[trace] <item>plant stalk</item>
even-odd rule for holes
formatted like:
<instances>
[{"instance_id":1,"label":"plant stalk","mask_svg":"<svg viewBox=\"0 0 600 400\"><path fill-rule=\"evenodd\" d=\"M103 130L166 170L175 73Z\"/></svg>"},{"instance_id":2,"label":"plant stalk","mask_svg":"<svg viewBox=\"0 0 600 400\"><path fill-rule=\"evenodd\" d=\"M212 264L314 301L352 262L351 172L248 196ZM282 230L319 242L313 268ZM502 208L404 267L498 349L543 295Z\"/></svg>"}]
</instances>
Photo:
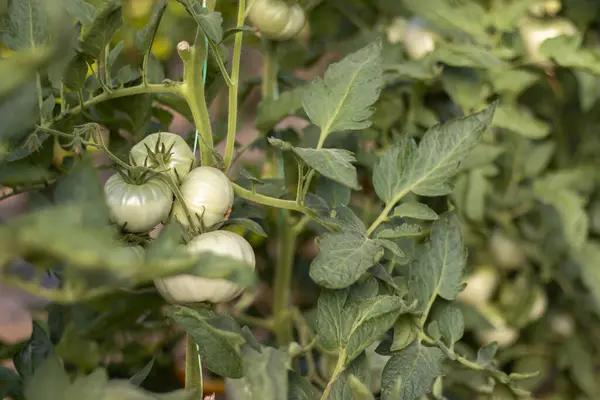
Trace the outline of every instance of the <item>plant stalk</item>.
<instances>
[{"instance_id":1,"label":"plant stalk","mask_svg":"<svg viewBox=\"0 0 600 400\"><path fill-rule=\"evenodd\" d=\"M293 265L297 239L297 235L289 222L289 211L285 210L278 210L284 216L279 221L278 254L274 282L274 294L273 307L274 319L276 322L275 329L275 333L279 345L285 345L289 343L293 340L292 326L291 321L287 316L291 303L291 286L293 274Z\"/></svg>"},{"instance_id":2,"label":"plant stalk","mask_svg":"<svg viewBox=\"0 0 600 400\"><path fill-rule=\"evenodd\" d=\"M337 363L331 378L328 383L321 397L321 400L325 400L328 399L331 390L334 383L344 371L347 358L347 355L345 349L340 352Z\"/></svg>"},{"instance_id":3,"label":"plant stalk","mask_svg":"<svg viewBox=\"0 0 600 400\"><path fill-rule=\"evenodd\" d=\"M229 85L228 108L228 128L224 160L225 164L225 172L228 172L232 163L237 129L238 99L238 94L240 70L240 63L243 35L243 31L240 31L235 34L234 48L233 52L231 76L231 85ZM238 28L243 26L245 15L245 0L239 0L237 23Z\"/></svg>"},{"instance_id":4,"label":"plant stalk","mask_svg":"<svg viewBox=\"0 0 600 400\"><path fill-rule=\"evenodd\" d=\"M186 353L185 376L185 389L197 389L196 398L198 400L203 400L203 381L200 356L197 350L197 345L191 336L187 333L186 344Z\"/></svg>"},{"instance_id":5,"label":"plant stalk","mask_svg":"<svg viewBox=\"0 0 600 400\"><path fill-rule=\"evenodd\" d=\"M205 37L201 29L198 27L195 38L194 46L189 47L185 47L186 43L182 42L178 45L178 50L184 65L184 82L181 88L181 91L189 106L194 120L195 125L199 133L199 146L201 154L201 165L206 166L212 165L213 159L213 153L214 146L209 114L205 96L202 70L204 61L208 54L204 45Z\"/></svg>"}]
</instances>

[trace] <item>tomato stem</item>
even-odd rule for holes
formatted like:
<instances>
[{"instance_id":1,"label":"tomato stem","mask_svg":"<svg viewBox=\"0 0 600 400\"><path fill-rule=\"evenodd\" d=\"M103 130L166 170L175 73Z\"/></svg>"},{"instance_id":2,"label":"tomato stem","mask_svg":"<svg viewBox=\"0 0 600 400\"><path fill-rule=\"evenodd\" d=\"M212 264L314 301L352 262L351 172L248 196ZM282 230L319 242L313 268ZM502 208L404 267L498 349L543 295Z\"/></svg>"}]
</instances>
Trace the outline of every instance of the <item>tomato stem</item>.
<instances>
[{"instance_id":1,"label":"tomato stem","mask_svg":"<svg viewBox=\"0 0 600 400\"><path fill-rule=\"evenodd\" d=\"M212 152L214 147L211 124L205 97L203 74L203 67L204 61L208 55L204 44L205 36L199 26L198 26L193 46L181 50L180 55L184 65L184 82L181 88L181 91L189 106L197 129L198 129L200 142L198 143L201 153L201 166L211 166L213 161L213 156Z\"/></svg>"},{"instance_id":2,"label":"tomato stem","mask_svg":"<svg viewBox=\"0 0 600 400\"><path fill-rule=\"evenodd\" d=\"M238 94L240 70L240 63L243 35L243 31L239 30L235 35L234 47L232 60L231 83L229 86L228 115L228 127L224 160L225 164L225 173L228 172L232 164L237 127L238 109ZM237 23L237 27L240 28L244 25L245 11L245 0L239 0Z\"/></svg>"},{"instance_id":3,"label":"tomato stem","mask_svg":"<svg viewBox=\"0 0 600 400\"><path fill-rule=\"evenodd\" d=\"M197 399L202 400L203 398L203 381L201 359L197 346L191 335L187 334L186 345L185 383L185 389L197 389Z\"/></svg>"}]
</instances>

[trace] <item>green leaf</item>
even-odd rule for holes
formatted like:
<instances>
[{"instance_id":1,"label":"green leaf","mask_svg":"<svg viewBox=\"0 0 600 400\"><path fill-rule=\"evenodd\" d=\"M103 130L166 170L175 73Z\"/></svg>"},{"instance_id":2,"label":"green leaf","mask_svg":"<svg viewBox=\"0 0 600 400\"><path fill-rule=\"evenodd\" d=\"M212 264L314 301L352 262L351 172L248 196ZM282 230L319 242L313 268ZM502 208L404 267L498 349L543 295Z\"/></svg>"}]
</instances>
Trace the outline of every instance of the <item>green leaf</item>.
<instances>
[{"instance_id":1,"label":"green leaf","mask_svg":"<svg viewBox=\"0 0 600 400\"><path fill-rule=\"evenodd\" d=\"M53 347L51 341L42 327L35 321L32 322L32 333L30 338L18 353L14 356L13 361L16 369L24 382L29 382L37 371L44 363L47 359L53 356ZM51 368L52 364L48 364L47 368Z\"/></svg>"},{"instance_id":2,"label":"green leaf","mask_svg":"<svg viewBox=\"0 0 600 400\"><path fill-rule=\"evenodd\" d=\"M396 296L390 296L384 295L367 298L358 298L351 296L346 288L342 290L325 290L321 293L318 303L317 326L319 334L319 340L323 347L330 351L344 352L349 362L356 358L360 353L388 330L390 329L400 314L408 312L409 308L402 299Z\"/></svg>"},{"instance_id":3,"label":"green leaf","mask_svg":"<svg viewBox=\"0 0 600 400\"><path fill-rule=\"evenodd\" d=\"M26 137L33 129L38 116L38 106L34 81L30 81L24 85L13 91L8 95L3 96L0 100L0 115L2 115L2 120L3 128L0 132L0 139L7 144L7 140L19 141Z\"/></svg>"},{"instance_id":4,"label":"green leaf","mask_svg":"<svg viewBox=\"0 0 600 400\"><path fill-rule=\"evenodd\" d=\"M457 171L460 161L465 158L478 141L481 135L491 122L495 108L495 102L485 110L467 117L459 118L431 128L426 132L418 147L412 139L408 139L393 146L384 153L375 167L373 174L373 182L375 190L380 199L388 203L395 203L410 192L424 196L436 196L450 193L450 188L447 182Z\"/></svg>"},{"instance_id":5,"label":"green leaf","mask_svg":"<svg viewBox=\"0 0 600 400\"><path fill-rule=\"evenodd\" d=\"M385 66L385 71L391 74L395 78L405 78L423 81L430 81L435 79L440 76L441 72L443 71L443 67L437 64L432 56L427 56L420 60L410 61L404 62L400 64L388 65Z\"/></svg>"},{"instance_id":6,"label":"green leaf","mask_svg":"<svg viewBox=\"0 0 600 400\"><path fill-rule=\"evenodd\" d=\"M26 400L54 400L63 397L69 385L69 378L58 358L54 356L49 356L39 367L30 379L25 385L24 392Z\"/></svg>"},{"instance_id":7,"label":"green leaf","mask_svg":"<svg viewBox=\"0 0 600 400\"><path fill-rule=\"evenodd\" d=\"M326 177L342 184L352 189L358 190L362 189L358 182L356 167L352 165L356 160L350 151L342 149L317 149L294 147L288 143L278 139L272 138L268 138L270 144L274 146L288 151L290 150L304 161L307 165Z\"/></svg>"},{"instance_id":8,"label":"green leaf","mask_svg":"<svg viewBox=\"0 0 600 400\"><path fill-rule=\"evenodd\" d=\"M529 178L534 178L538 176L543 172L544 172L550 163L555 153L557 143L550 141L538 144L537 144L527 153L527 157L523 166L523 176Z\"/></svg>"},{"instance_id":9,"label":"green leaf","mask_svg":"<svg viewBox=\"0 0 600 400\"><path fill-rule=\"evenodd\" d=\"M490 22L503 31L510 32L517 28L519 21L521 21L523 17L527 15L529 7L538 0L503 1L491 3Z\"/></svg>"},{"instance_id":10,"label":"green leaf","mask_svg":"<svg viewBox=\"0 0 600 400\"><path fill-rule=\"evenodd\" d=\"M108 382L108 373L102 368L98 368L88 376L78 376L73 383L69 386L65 392L64 400L76 400L80 399L93 400L101 400L105 399L105 389Z\"/></svg>"},{"instance_id":11,"label":"green leaf","mask_svg":"<svg viewBox=\"0 0 600 400\"><path fill-rule=\"evenodd\" d=\"M586 112L590 111L600 96L600 76L583 70L575 70L573 72L579 84L579 95L582 111Z\"/></svg>"},{"instance_id":12,"label":"green leaf","mask_svg":"<svg viewBox=\"0 0 600 400\"><path fill-rule=\"evenodd\" d=\"M445 357L442 351L435 347L428 347L424 346L417 341L399 352L393 355L384 368L382 379L382 400L393 400L397 399L408 400L415 400L431 392L435 378L443 374L442 367L442 362ZM401 384L399 393L395 394L396 384L399 379L401 379Z\"/></svg>"},{"instance_id":13,"label":"green leaf","mask_svg":"<svg viewBox=\"0 0 600 400\"><path fill-rule=\"evenodd\" d=\"M10 396L14 398L20 398L21 386L20 377L14 372L10 369L4 366L0 366L0 397L3 398Z\"/></svg>"},{"instance_id":14,"label":"green leaf","mask_svg":"<svg viewBox=\"0 0 600 400\"><path fill-rule=\"evenodd\" d=\"M490 72L488 76L496 92L506 94L516 94L521 93L539 80L539 75L528 71L516 69L510 69L501 71L495 70Z\"/></svg>"},{"instance_id":15,"label":"green leaf","mask_svg":"<svg viewBox=\"0 0 600 400\"><path fill-rule=\"evenodd\" d=\"M435 325L434 331L436 330L440 333L440 337L436 338L430 331L430 335L436 340L441 338L448 348L453 349L455 343L461 339L464 333L464 320L461 310L457 307L451 304L444 304L444 305L435 310L432 316L432 319L428 327Z\"/></svg>"},{"instance_id":16,"label":"green leaf","mask_svg":"<svg viewBox=\"0 0 600 400\"><path fill-rule=\"evenodd\" d=\"M495 55L483 47L479 45L464 43L444 43L444 45L437 46L431 56L440 62L456 67L465 67L487 69L493 70L497 69L506 68L507 64Z\"/></svg>"},{"instance_id":17,"label":"green leaf","mask_svg":"<svg viewBox=\"0 0 600 400\"><path fill-rule=\"evenodd\" d=\"M425 2L417 0L402 0L401 2L411 13L424 19L442 29L447 29L452 31L465 32L473 36L477 39L484 40L486 36L487 17L485 9L480 5L474 2L452 3L445 0L429 0Z\"/></svg>"},{"instance_id":18,"label":"green leaf","mask_svg":"<svg viewBox=\"0 0 600 400\"><path fill-rule=\"evenodd\" d=\"M584 70L600 76L600 54L595 50L580 47L582 42L581 36L570 36L564 35L545 40L540 47L540 53L545 56L554 59L558 65L565 67Z\"/></svg>"},{"instance_id":19,"label":"green leaf","mask_svg":"<svg viewBox=\"0 0 600 400\"><path fill-rule=\"evenodd\" d=\"M62 79L64 84L66 88L77 91L77 90L81 90L84 86L86 81L86 77L88 69L88 65L83 54L78 54L73 57L66 66L63 72Z\"/></svg>"},{"instance_id":20,"label":"green leaf","mask_svg":"<svg viewBox=\"0 0 600 400\"><path fill-rule=\"evenodd\" d=\"M288 372L290 360L288 355L282 351L271 347L263 347L262 352L258 352L248 346L244 346L242 350L243 363L244 367L244 379L246 392L250 394L245 399L252 400L275 400L286 399L288 394Z\"/></svg>"},{"instance_id":21,"label":"green leaf","mask_svg":"<svg viewBox=\"0 0 600 400\"><path fill-rule=\"evenodd\" d=\"M462 289L462 282L463 272L466 262L466 252L463 246L458 219L454 213L445 213L432 225L430 239L427 243L419 247L414 263L410 266L410 275L409 286L418 301L417 310L427 313L438 295L446 300L454 300L456 296Z\"/></svg>"},{"instance_id":22,"label":"green leaf","mask_svg":"<svg viewBox=\"0 0 600 400\"><path fill-rule=\"evenodd\" d=\"M596 310L600 310L600 270L598 266L600 262L600 244L596 241L589 241L584 244L580 250L575 253L574 257L578 265L581 280L590 293L596 305Z\"/></svg>"},{"instance_id":23,"label":"green leaf","mask_svg":"<svg viewBox=\"0 0 600 400\"><path fill-rule=\"evenodd\" d=\"M315 78L306 91L302 103L303 107L312 122L321 128L321 143L331 132L345 130L357 130L367 128L372 124L369 120L374 111L372 106L379 97L382 81L381 56L381 42L375 42L346 57L340 62L330 65L323 79Z\"/></svg>"},{"instance_id":24,"label":"green leaf","mask_svg":"<svg viewBox=\"0 0 600 400\"><path fill-rule=\"evenodd\" d=\"M464 211L467 217L472 220L478 222L483 222L485 214L485 202L488 191L488 183L483 171L480 169L475 169L468 172L468 183L464 207Z\"/></svg>"},{"instance_id":25,"label":"green leaf","mask_svg":"<svg viewBox=\"0 0 600 400\"><path fill-rule=\"evenodd\" d=\"M560 189L555 186L555 182L547 179L542 179L535 182L533 188L534 194L538 200L544 204L550 205L555 208L560 216L565 238L570 247L574 250L581 249L585 242L588 236L589 218L585 208L586 202L583 197L573 190L566 188Z\"/></svg>"},{"instance_id":26,"label":"green leaf","mask_svg":"<svg viewBox=\"0 0 600 400\"><path fill-rule=\"evenodd\" d=\"M310 265L310 276L318 285L331 289L337 289L347 287L358 280L369 268L376 264L383 255L383 249L375 242L356 232L327 233L318 240L319 253Z\"/></svg>"},{"instance_id":27,"label":"green leaf","mask_svg":"<svg viewBox=\"0 0 600 400\"><path fill-rule=\"evenodd\" d=\"M375 400L369 388L356 377L353 375L348 375L348 384L350 388L352 395L352 400Z\"/></svg>"},{"instance_id":28,"label":"green leaf","mask_svg":"<svg viewBox=\"0 0 600 400\"><path fill-rule=\"evenodd\" d=\"M49 36L48 2L41 0L10 0L8 6L8 16L6 29L3 33L0 29L0 37L5 44L14 51L22 50L33 49L47 43Z\"/></svg>"},{"instance_id":29,"label":"green leaf","mask_svg":"<svg viewBox=\"0 0 600 400\"><path fill-rule=\"evenodd\" d=\"M449 67L445 68L441 76L441 81L444 89L455 103L456 103L464 110L468 112L479 108L481 104L485 104L485 98L489 95L489 91L485 85L480 75L474 69L468 68L455 68Z\"/></svg>"},{"instance_id":30,"label":"green leaf","mask_svg":"<svg viewBox=\"0 0 600 400\"><path fill-rule=\"evenodd\" d=\"M246 218L231 218L226 221L226 225L238 225L243 227L254 233L264 237L268 236L260 224L253 220Z\"/></svg>"},{"instance_id":31,"label":"green leaf","mask_svg":"<svg viewBox=\"0 0 600 400\"><path fill-rule=\"evenodd\" d=\"M80 21L83 25L88 26L92 24L95 19L97 14L97 10L92 4L88 3L84 0L62 0L65 11L74 18Z\"/></svg>"},{"instance_id":32,"label":"green leaf","mask_svg":"<svg viewBox=\"0 0 600 400\"><path fill-rule=\"evenodd\" d=\"M304 86L300 86L291 90L283 92L280 95L277 99L271 98L263 99L258 106L258 112L255 123L255 127L262 132L267 132L273 128L284 118L288 116L293 115L302 108L302 100L307 87Z\"/></svg>"},{"instance_id":33,"label":"green leaf","mask_svg":"<svg viewBox=\"0 0 600 400\"><path fill-rule=\"evenodd\" d=\"M368 359L365 353L363 352L352 362L348 366L345 370L332 385L330 394L327 400L345 400L352 399L352 391L348 380L349 376L353 376L368 386L370 382L369 366Z\"/></svg>"},{"instance_id":34,"label":"green leaf","mask_svg":"<svg viewBox=\"0 0 600 400\"><path fill-rule=\"evenodd\" d=\"M307 380L303 377L297 373L293 371L289 371L288 378L288 391L287 400L317 400L321 398L321 394L318 389L314 386Z\"/></svg>"},{"instance_id":35,"label":"green leaf","mask_svg":"<svg viewBox=\"0 0 600 400\"><path fill-rule=\"evenodd\" d=\"M167 0L160 0L155 7L150 20L146 26L136 34L136 45L141 53L145 54L151 51L151 46L158 29L159 24L166 9L167 5Z\"/></svg>"},{"instance_id":36,"label":"green leaf","mask_svg":"<svg viewBox=\"0 0 600 400\"><path fill-rule=\"evenodd\" d=\"M40 165L33 165L26 162L20 162L18 161L0 166L0 185L13 188L19 186L41 184L51 181L54 175L47 167Z\"/></svg>"},{"instance_id":37,"label":"green leaf","mask_svg":"<svg viewBox=\"0 0 600 400\"><path fill-rule=\"evenodd\" d=\"M155 393L151 393L145 390L139 388L132 384L127 380L111 379L105 388L103 399L142 400L193 400L198 398L198 394L193 389L178 390L168 393L161 394ZM68 399L72 400L76 399Z\"/></svg>"},{"instance_id":38,"label":"green leaf","mask_svg":"<svg viewBox=\"0 0 600 400\"><path fill-rule=\"evenodd\" d=\"M55 203L59 205L74 204L83 208L89 212L84 219L86 226L101 227L107 225L109 218L108 208L105 201L103 188L97 171L89 158L84 158L79 161L71 170L69 174L62 177L58 180L54 194Z\"/></svg>"},{"instance_id":39,"label":"green leaf","mask_svg":"<svg viewBox=\"0 0 600 400\"><path fill-rule=\"evenodd\" d=\"M439 218L435 211L434 211L425 204L414 201L409 201L396 206L393 211L392 217L405 218L410 218L422 220L436 220Z\"/></svg>"},{"instance_id":40,"label":"green leaf","mask_svg":"<svg viewBox=\"0 0 600 400\"><path fill-rule=\"evenodd\" d=\"M133 375L129 380L131 383L137 386L140 386L143 381L147 378L152 369L154 365L155 360L154 356L144 367Z\"/></svg>"},{"instance_id":41,"label":"green leaf","mask_svg":"<svg viewBox=\"0 0 600 400\"><path fill-rule=\"evenodd\" d=\"M379 230L375 236L379 239L394 239L408 237L420 236L423 230L420 225L403 223L404 224L394 226L392 229L388 228Z\"/></svg>"},{"instance_id":42,"label":"green leaf","mask_svg":"<svg viewBox=\"0 0 600 400\"><path fill-rule=\"evenodd\" d=\"M223 317L223 314L220 315L208 310L200 309L195 310L187 307L177 306L167 309L167 315L178 323L194 340L198 345L198 351L201 356L203 365L214 373L225 377L234 378L240 378L244 375L243 370L242 358L240 354L240 347L245 341L243 337L238 333L221 330L211 324L217 317Z\"/></svg>"},{"instance_id":43,"label":"green leaf","mask_svg":"<svg viewBox=\"0 0 600 400\"><path fill-rule=\"evenodd\" d=\"M528 139L542 139L546 137L550 134L550 127L547 123L537 119L529 112L521 108L517 108L515 105L503 104L497 107L492 126L502 128L508 129L519 134Z\"/></svg>"},{"instance_id":44,"label":"green leaf","mask_svg":"<svg viewBox=\"0 0 600 400\"><path fill-rule=\"evenodd\" d=\"M222 27L223 19L220 12L211 12L206 8L202 7L201 3L197 0L176 0L182 4L194 19L208 38L215 43L221 43L223 36L223 31Z\"/></svg>"},{"instance_id":45,"label":"green leaf","mask_svg":"<svg viewBox=\"0 0 600 400\"><path fill-rule=\"evenodd\" d=\"M122 6L112 0L96 17L88 30L87 29L80 44L80 52L94 59L98 59L104 50L106 45L123 23L122 12Z\"/></svg>"},{"instance_id":46,"label":"green leaf","mask_svg":"<svg viewBox=\"0 0 600 400\"><path fill-rule=\"evenodd\" d=\"M498 343L494 342L482 346L477 353L476 363L484 367L488 366L491 362L495 356L498 349Z\"/></svg>"},{"instance_id":47,"label":"green leaf","mask_svg":"<svg viewBox=\"0 0 600 400\"><path fill-rule=\"evenodd\" d=\"M349 204L351 196L351 189L348 187L337 182L321 176L317 181L316 192L317 196L321 197L331 208L335 208L339 206L346 206Z\"/></svg>"}]
</instances>

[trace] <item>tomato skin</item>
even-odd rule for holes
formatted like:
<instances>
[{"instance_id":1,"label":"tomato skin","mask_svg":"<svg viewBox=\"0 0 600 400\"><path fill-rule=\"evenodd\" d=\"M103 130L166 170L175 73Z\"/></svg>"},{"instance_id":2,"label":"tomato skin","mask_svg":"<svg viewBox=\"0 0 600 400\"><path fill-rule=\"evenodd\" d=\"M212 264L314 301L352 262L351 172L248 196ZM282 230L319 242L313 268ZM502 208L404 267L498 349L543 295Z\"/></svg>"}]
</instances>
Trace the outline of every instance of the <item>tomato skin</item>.
<instances>
[{"instance_id":1,"label":"tomato skin","mask_svg":"<svg viewBox=\"0 0 600 400\"><path fill-rule=\"evenodd\" d=\"M213 279L184 274L155 280L155 285L161 295L171 304L188 304L206 302L217 304L227 302L242 294L244 288L230 281L223 279ZM255 255L251 245L242 237L232 232L221 230L200 234L186 245L186 249L191 253L211 252L220 255L229 256L237 260L243 260L254 269L256 262Z\"/></svg>"},{"instance_id":2,"label":"tomato skin","mask_svg":"<svg viewBox=\"0 0 600 400\"><path fill-rule=\"evenodd\" d=\"M210 167L199 167L192 170L183 181L180 187L181 193L195 224L200 226L200 222L207 228L225 220L230 212L234 197L233 188L231 182L223 172L216 168ZM189 222L180 203L176 201L173 207L172 216L185 226L189 226Z\"/></svg>"},{"instance_id":3,"label":"tomato skin","mask_svg":"<svg viewBox=\"0 0 600 400\"><path fill-rule=\"evenodd\" d=\"M519 331L508 325L502 313L492 305L485 305L479 309L485 318L494 327L487 329L479 329L474 332L474 335L481 345L487 344L493 341L497 342L499 347L507 347L516 342L519 336Z\"/></svg>"},{"instance_id":4,"label":"tomato skin","mask_svg":"<svg viewBox=\"0 0 600 400\"><path fill-rule=\"evenodd\" d=\"M406 52L410 59L414 60L418 60L424 57L435 49L435 42L437 35L426 27L424 22L417 18L413 18L406 26L402 40L405 47Z\"/></svg>"},{"instance_id":5,"label":"tomato skin","mask_svg":"<svg viewBox=\"0 0 600 400\"><path fill-rule=\"evenodd\" d=\"M190 171L195 166L195 158L192 150L181 136L168 132L157 132L147 136L141 141L132 147L130 151L130 159L138 166L142 166L146 165L149 168L160 169L160 165L153 161L147 150L146 146L152 151L154 151L158 142L162 143L166 149L172 147L168 162L166 162L170 174L175 180L176 176L176 172L180 179L184 179Z\"/></svg>"},{"instance_id":6,"label":"tomato skin","mask_svg":"<svg viewBox=\"0 0 600 400\"><path fill-rule=\"evenodd\" d=\"M471 305L478 306L487 303L493 294L497 287L499 282L499 278L494 268L487 265L477 267L473 273L467 276L466 280L467 285L464 290L457 295L457 299Z\"/></svg>"},{"instance_id":7,"label":"tomato skin","mask_svg":"<svg viewBox=\"0 0 600 400\"><path fill-rule=\"evenodd\" d=\"M294 37L300 33L306 24L306 15L303 9L297 4L289 6L283 0L256 0L252 6L248 14L248 18L253 25L260 30L261 34L270 39L280 41L288 40Z\"/></svg>"},{"instance_id":8,"label":"tomato skin","mask_svg":"<svg viewBox=\"0 0 600 400\"><path fill-rule=\"evenodd\" d=\"M109 178L105 184L104 189L106 200L109 210L111 219L120 226L126 225L124 230L129 232L136 233L145 232L150 230L168 217L172 204L173 194L168 185L163 181L157 178L152 179L142 185L137 185L126 182L119 172Z\"/></svg>"},{"instance_id":9,"label":"tomato skin","mask_svg":"<svg viewBox=\"0 0 600 400\"><path fill-rule=\"evenodd\" d=\"M503 269L510 270L514 270L522 268L527 261L526 256L518 245L499 230L492 232L489 242L489 247L490 253L496 265Z\"/></svg>"},{"instance_id":10,"label":"tomato skin","mask_svg":"<svg viewBox=\"0 0 600 400\"><path fill-rule=\"evenodd\" d=\"M564 35L572 36L577 34L577 29L569 20L561 18L556 18L549 21L540 20L532 18L527 18L522 21L519 28L519 32L521 36L526 54L530 61L542 67L551 65L550 61L540 52L540 48L544 41Z\"/></svg>"}]
</instances>

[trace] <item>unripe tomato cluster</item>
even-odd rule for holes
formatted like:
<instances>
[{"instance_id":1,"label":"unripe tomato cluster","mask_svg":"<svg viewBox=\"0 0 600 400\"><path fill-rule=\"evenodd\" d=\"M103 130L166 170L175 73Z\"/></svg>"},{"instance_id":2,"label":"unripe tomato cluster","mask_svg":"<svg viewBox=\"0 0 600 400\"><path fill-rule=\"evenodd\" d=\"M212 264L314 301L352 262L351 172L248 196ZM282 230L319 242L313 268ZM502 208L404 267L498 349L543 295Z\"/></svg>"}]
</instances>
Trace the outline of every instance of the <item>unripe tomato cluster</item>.
<instances>
[{"instance_id":1,"label":"unripe tomato cluster","mask_svg":"<svg viewBox=\"0 0 600 400\"><path fill-rule=\"evenodd\" d=\"M306 16L304 11L301 6L297 4L291 5L286 4L283 0L255 0L248 13L248 17L250 21L260 32L265 37L272 40L283 41L291 39L299 34L306 24Z\"/></svg>"},{"instance_id":2,"label":"unripe tomato cluster","mask_svg":"<svg viewBox=\"0 0 600 400\"><path fill-rule=\"evenodd\" d=\"M195 156L185 141L178 135L166 132L150 134L130 150L130 159L134 167L132 171L115 173L107 180L104 189L111 220L124 231L132 233L145 233L171 218L188 227L194 224L194 232L206 230L228 219L234 199L233 187L226 175L217 168L209 167L195 167ZM155 285L162 296L170 303L183 304L207 302L216 303L228 302L242 293L242 287L224 279L209 279L186 274L155 280ZM229 231L217 230L196 235L185 247L190 254L208 252L246 262L250 267L255 268L255 256L251 245L240 235ZM181 199L174 199L173 186L177 184ZM156 174L147 174L153 170ZM137 169L144 170L140 174Z\"/></svg>"}]
</instances>

